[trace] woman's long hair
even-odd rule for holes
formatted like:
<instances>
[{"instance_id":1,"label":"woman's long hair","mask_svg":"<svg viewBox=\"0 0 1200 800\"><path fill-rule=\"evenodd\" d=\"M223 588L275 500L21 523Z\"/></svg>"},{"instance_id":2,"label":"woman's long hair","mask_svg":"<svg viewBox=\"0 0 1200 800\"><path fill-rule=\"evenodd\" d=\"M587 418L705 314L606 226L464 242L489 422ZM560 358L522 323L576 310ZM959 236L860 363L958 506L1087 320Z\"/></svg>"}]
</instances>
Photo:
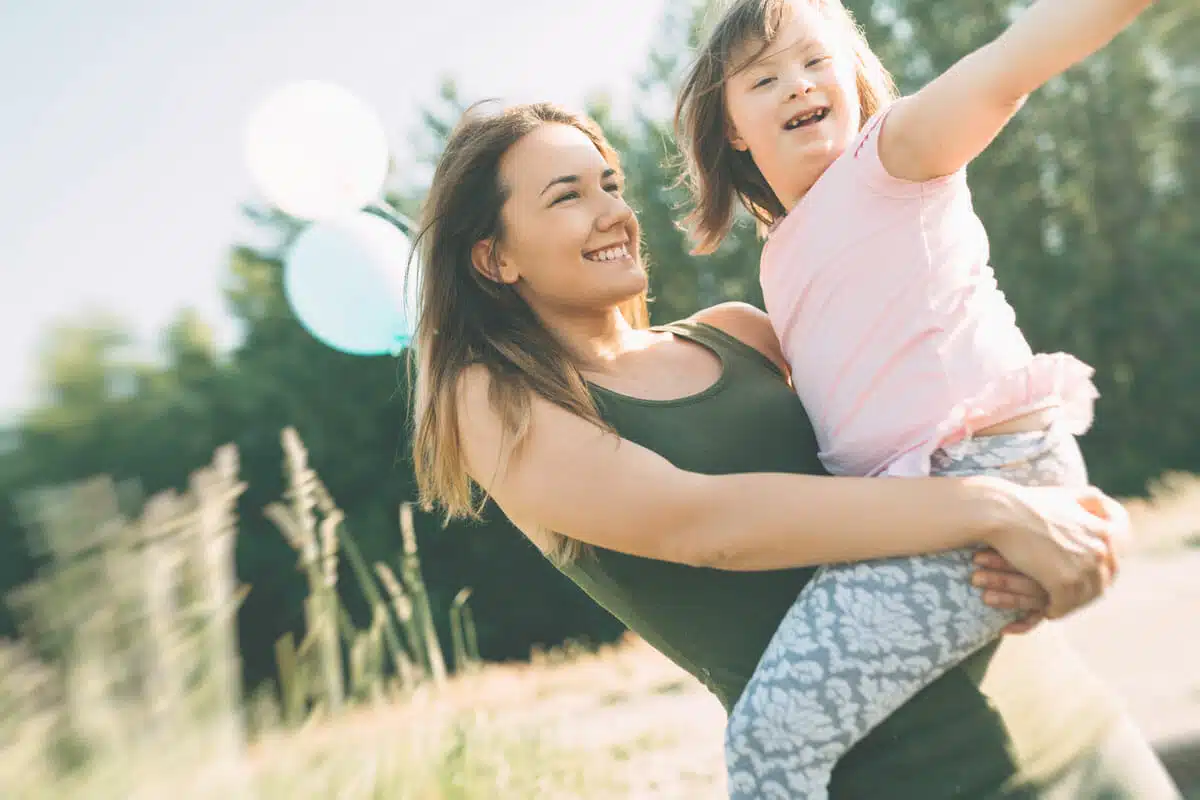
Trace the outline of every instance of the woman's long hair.
<instances>
[{"instance_id":1,"label":"woman's long hair","mask_svg":"<svg viewBox=\"0 0 1200 800\"><path fill-rule=\"evenodd\" d=\"M483 365L490 375L490 399L503 424L512 452L517 452L530 427L531 398L535 395L585 419L604 426L585 382L565 346L546 328L514 287L485 277L472 263L472 247L482 239L505 239L501 211L509 192L500 179L500 162L505 153L526 135L545 124L571 125L587 135L610 165L619 170L619 157L595 122L550 104L528 104L486 114L473 107L456 126L439 161L424 208L417 249L422 267L416 349L418 355L417 408L413 446L418 489L423 506L443 508L448 517L478 517L487 491L469 479L462 447L457 391L461 375L471 365ZM531 531L536 544L556 563L565 564L577 556L580 544L553 531ZM621 311L635 328L649 324L645 292L625 302Z\"/></svg>"}]
</instances>

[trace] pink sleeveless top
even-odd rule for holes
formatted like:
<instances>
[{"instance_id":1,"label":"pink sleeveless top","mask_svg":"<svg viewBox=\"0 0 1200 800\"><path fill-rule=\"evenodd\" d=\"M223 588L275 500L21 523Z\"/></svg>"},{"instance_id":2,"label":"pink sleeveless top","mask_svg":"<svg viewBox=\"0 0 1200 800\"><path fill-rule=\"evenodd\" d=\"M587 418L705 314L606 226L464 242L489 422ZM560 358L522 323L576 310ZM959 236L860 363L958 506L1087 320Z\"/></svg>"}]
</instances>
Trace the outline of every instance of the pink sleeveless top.
<instances>
[{"instance_id":1,"label":"pink sleeveless top","mask_svg":"<svg viewBox=\"0 0 1200 800\"><path fill-rule=\"evenodd\" d=\"M823 463L834 475L928 475L931 453L982 428L1052 405L1060 405L1062 421L1072 433L1081 434L1090 426L1095 393L1091 368L1068 353L1033 354L990 267L987 235L973 208L964 170L923 183L892 178L879 160L877 141L887 110L872 118L847 151L828 168L795 208L773 228L763 250L760 277L766 308L789 363L795 388L815 426Z\"/></svg>"}]
</instances>

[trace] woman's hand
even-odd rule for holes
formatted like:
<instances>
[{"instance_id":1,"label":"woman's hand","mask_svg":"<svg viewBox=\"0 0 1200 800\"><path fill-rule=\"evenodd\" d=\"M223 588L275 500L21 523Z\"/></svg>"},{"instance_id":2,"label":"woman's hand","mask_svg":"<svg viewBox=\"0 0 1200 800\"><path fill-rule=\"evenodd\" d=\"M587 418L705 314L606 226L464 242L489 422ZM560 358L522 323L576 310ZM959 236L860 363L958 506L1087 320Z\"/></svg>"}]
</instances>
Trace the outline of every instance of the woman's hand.
<instances>
[{"instance_id":1,"label":"woman's hand","mask_svg":"<svg viewBox=\"0 0 1200 800\"><path fill-rule=\"evenodd\" d=\"M1003 634L1021 634L1030 631L1045 619L1045 611L1049 604L1049 596L1043 587L1031 578L1018 571L996 551L988 549L979 552L974 559L976 569L972 577L972 584L981 589L983 602L997 609L1023 612L1022 618L1003 628Z\"/></svg>"},{"instance_id":2,"label":"woman's hand","mask_svg":"<svg viewBox=\"0 0 1200 800\"><path fill-rule=\"evenodd\" d=\"M1059 618L1093 601L1110 585L1117 571L1116 545L1130 534L1128 518L1121 505L1093 487L1081 488L1024 487L1002 481L989 482L999 502L995 526L987 542L1017 571L1044 587L1049 601L1044 614L1051 619Z\"/></svg>"}]
</instances>

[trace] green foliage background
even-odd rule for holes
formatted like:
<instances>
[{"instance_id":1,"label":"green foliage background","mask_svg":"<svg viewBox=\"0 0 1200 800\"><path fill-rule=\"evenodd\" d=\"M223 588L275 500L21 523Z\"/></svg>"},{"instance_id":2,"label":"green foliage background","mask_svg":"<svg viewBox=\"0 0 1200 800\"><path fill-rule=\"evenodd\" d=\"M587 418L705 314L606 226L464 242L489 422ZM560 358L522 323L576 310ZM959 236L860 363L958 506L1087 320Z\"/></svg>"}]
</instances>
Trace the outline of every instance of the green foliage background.
<instances>
[{"instance_id":1,"label":"green foliage background","mask_svg":"<svg viewBox=\"0 0 1200 800\"><path fill-rule=\"evenodd\" d=\"M1138 494L1149 480L1168 470L1200 471L1200 361L1192 353L1200 331L1200 25L1185 1L1161 2L1108 49L1039 91L989 150L969 169L976 205L991 234L993 264L1036 350L1069 350L1095 366L1102 395L1096 425L1083 442L1095 482L1112 493ZM279 431L294 425L371 562L398 552L397 506L414 495L407 453L404 375L394 360L345 357L313 341L295 322L281 293L280 256L300 228L296 221L263 209L246 208L271 246L232 246L225 289L230 311L244 328L245 338L232 353L220 354L206 321L186 310L162 334L165 363L153 367L122 360L126 331L117 318L84 318L49 332L40 358L46 404L21 418L0 453L0 592L30 580L39 558L26 547L15 499L27 488L65 483L98 473L139 480L147 493L178 485L223 442L237 443L249 489L241 499L240 578L251 587L239 621L248 686L273 673L272 646L282 632L302 629L303 576L295 570L295 554L261 513L284 490ZM661 323L729 298L761 303L756 274L759 241L747 223L712 257L692 258L677 223L682 197L674 184L670 115L675 81L703 24L706 3L670 2L631 108L614 109L598 97L590 108L620 150L629 175L628 196L639 213L652 270L653 316ZM438 621L461 586L472 586L480 649L486 659L526 657L531 647L574 639L610 640L621 627L559 575L497 514L485 524L442 526L433 517L418 520L425 574ZM1012 6L991 0L950 3L850 0L849 4L903 89L911 91L1003 29ZM415 131L431 164L467 99L449 79ZM423 188L407 186L391 199L404 210L416 212ZM0 634L11 632L16 620L0 611Z\"/></svg>"}]
</instances>

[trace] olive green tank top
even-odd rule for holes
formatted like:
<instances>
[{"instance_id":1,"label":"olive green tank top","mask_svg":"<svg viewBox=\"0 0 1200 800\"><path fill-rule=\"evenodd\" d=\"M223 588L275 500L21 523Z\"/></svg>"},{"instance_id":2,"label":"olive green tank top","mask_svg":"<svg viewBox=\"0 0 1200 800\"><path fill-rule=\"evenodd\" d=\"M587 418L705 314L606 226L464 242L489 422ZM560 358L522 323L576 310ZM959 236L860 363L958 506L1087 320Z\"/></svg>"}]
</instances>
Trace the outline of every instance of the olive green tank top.
<instances>
[{"instance_id":1,"label":"olive green tank top","mask_svg":"<svg viewBox=\"0 0 1200 800\"><path fill-rule=\"evenodd\" d=\"M1112 701L1046 624L1038 630L989 647L934 683L886 721L845 757L834 776L834 798L1042 798L1038 786L1083 754L1117 715ZM728 710L733 707L784 614L815 570L811 569L738 572L692 567L593 548L561 571L624 624L702 682ZM767 472L824 474L814 434L801 404L776 367L757 350L711 326L689 321L659 327L711 350L721 360L721 376L712 386L694 395L670 401L641 400L592 386L601 415L621 436L657 452L681 469L708 474Z\"/></svg>"}]
</instances>

